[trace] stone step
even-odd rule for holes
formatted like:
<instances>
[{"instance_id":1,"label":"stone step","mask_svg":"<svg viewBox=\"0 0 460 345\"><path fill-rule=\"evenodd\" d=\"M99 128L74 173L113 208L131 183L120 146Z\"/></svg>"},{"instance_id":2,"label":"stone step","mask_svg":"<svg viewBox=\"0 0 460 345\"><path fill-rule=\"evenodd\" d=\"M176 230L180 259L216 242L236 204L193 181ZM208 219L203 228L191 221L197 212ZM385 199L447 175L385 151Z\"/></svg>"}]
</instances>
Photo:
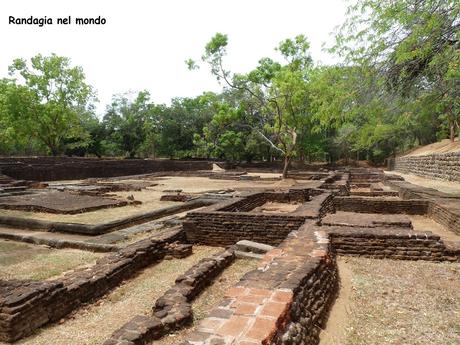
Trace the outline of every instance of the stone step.
<instances>
[{"instance_id":1,"label":"stone step","mask_svg":"<svg viewBox=\"0 0 460 345\"><path fill-rule=\"evenodd\" d=\"M241 240L236 243L236 249L239 251L246 252L250 252L259 254L263 254L273 249L274 247L269 245L252 241L246 240Z\"/></svg>"}]
</instances>

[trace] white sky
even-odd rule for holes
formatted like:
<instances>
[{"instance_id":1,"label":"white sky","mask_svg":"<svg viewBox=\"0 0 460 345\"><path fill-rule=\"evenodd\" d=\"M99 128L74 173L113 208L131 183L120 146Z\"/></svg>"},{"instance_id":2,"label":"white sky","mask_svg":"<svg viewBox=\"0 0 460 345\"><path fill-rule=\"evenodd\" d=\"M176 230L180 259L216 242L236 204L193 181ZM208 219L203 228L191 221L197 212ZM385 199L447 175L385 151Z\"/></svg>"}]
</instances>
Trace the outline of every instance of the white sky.
<instances>
[{"instance_id":1,"label":"white sky","mask_svg":"<svg viewBox=\"0 0 460 345\"><path fill-rule=\"evenodd\" d=\"M334 59L322 50L322 42L332 42L331 31L343 22L346 5L344 0L176 0L21 0L0 0L0 35L2 42L2 51L0 55L0 78L7 76L9 66L14 58L29 58L39 53L46 55L53 53L72 58L72 64L82 66L88 81L97 91L100 102L97 109L100 117L103 113L113 94L148 89L155 103L168 103L172 97L192 97L208 90L217 91L221 89L207 67L203 65L199 71L189 71L184 62L188 57L199 61L205 45L217 31L229 35L227 66L234 72L246 72L255 67L260 58L266 56L276 57L274 49L281 40L305 33L311 44L311 52L315 62L334 63ZM56 25L56 18L69 16L73 18L104 16L108 22L103 26ZM55 23L51 26L8 25L9 15L17 17L51 17Z\"/></svg>"}]
</instances>

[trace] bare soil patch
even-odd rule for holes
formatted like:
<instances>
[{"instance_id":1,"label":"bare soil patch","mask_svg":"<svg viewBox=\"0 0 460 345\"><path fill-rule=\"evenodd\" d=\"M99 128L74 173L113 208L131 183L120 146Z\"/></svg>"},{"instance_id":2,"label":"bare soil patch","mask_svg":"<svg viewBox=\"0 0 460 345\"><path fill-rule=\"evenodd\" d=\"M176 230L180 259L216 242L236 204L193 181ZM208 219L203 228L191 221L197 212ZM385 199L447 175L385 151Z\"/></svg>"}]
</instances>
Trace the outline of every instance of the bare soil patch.
<instances>
[{"instance_id":1,"label":"bare soil patch","mask_svg":"<svg viewBox=\"0 0 460 345\"><path fill-rule=\"evenodd\" d=\"M127 201L91 196L80 195L67 192L48 191L38 193L18 196L4 197L0 199L0 208L18 210L45 212L63 214L72 214L83 213L100 209L112 207L119 207L127 205Z\"/></svg>"},{"instance_id":2,"label":"bare soil patch","mask_svg":"<svg viewBox=\"0 0 460 345\"><path fill-rule=\"evenodd\" d=\"M428 344L445 345L460 344L460 263L436 263L417 261L376 260L363 258L338 258L339 272L351 272L341 275L342 281L341 295L345 301L338 300L338 311L334 305L325 331L332 336L322 338L321 345L424 345ZM343 307L340 303L346 303L347 307Z\"/></svg>"},{"instance_id":3,"label":"bare soil patch","mask_svg":"<svg viewBox=\"0 0 460 345\"><path fill-rule=\"evenodd\" d=\"M323 225L339 225L337 226L368 227L386 225L390 226L391 225L400 227L403 226L409 228L410 224L410 220L409 216L401 214L394 214L390 215L386 214L368 213L361 213L338 211L335 213L326 215L322 220Z\"/></svg>"},{"instance_id":4,"label":"bare soil patch","mask_svg":"<svg viewBox=\"0 0 460 345\"><path fill-rule=\"evenodd\" d=\"M424 187L431 188L435 189L442 192L452 194L456 194L460 195L460 182L455 182L436 180L431 179L418 176L411 174L406 174L396 171L386 171L386 173L391 174L395 174L403 177L407 182Z\"/></svg>"},{"instance_id":5,"label":"bare soil patch","mask_svg":"<svg viewBox=\"0 0 460 345\"><path fill-rule=\"evenodd\" d=\"M257 213L290 213L296 211L296 209L302 204L296 203L290 203L272 202L268 202L263 205L255 208L250 212Z\"/></svg>"},{"instance_id":6,"label":"bare soil patch","mask_svg":"<svg viewBox=\"0 0 460 345\"><path fill-rule=\"evenodd\" d=\"M460 151L460 142L458 138L455 138L455 142L451 142L450 139L445 139L439 142L420 147L415 149L404 155L404 157L415 156L435 154L439 154L452 152L456 152Z\"/></svg>"},{"instance_id":7,"label":"bare soil patch","mask_svg":"<svg viewBox=\"0 0 460 345\"><path fill-rule=\"evenodd\" d=\"M460 236L447 229L442 225L431 219L427 217L419 215L411 215L407 217L409 217L412 223L413 227L415 231L430 231L435 234L439 235L443 239L454 241L460 241Z\"/></svg>"},{"instance_id":8,"label":"bare soil patch","mask_svg":"<svg viewBox=\"0 0 460 345\"><path fill-rule=\"evenodd\" d=\"M179 204L179 202L165 201L160 201L161 196L165 194L164 190L173 190L182 189L183 193L195 194L197 195L210 191L231 189L242 190L250 190L260 188L282 188L289 187L298 183L294 180L268 181L246 181L224 180L215 180L204 177L188 177L174 176L170 177L135 179L126 179L118 181L126 184L133 183L138 183L148 181L158 183L158 185L144 189L140 191L131 191L117 192L112 194L116 199L126 201L129 196L132 196L135 200L143 202L139 205L129 205L118 208L107 208L81 214L65 215L54 214L38 212L31 212L15 210L4 210L0 209L0 215L37 219L41 220L93 224L116 220L139 213L142 213L160 208ZM313 185L319 183L316 181L312 181ZM71 181L74 183L79 181Z\"/></svg>"}]
</instances>

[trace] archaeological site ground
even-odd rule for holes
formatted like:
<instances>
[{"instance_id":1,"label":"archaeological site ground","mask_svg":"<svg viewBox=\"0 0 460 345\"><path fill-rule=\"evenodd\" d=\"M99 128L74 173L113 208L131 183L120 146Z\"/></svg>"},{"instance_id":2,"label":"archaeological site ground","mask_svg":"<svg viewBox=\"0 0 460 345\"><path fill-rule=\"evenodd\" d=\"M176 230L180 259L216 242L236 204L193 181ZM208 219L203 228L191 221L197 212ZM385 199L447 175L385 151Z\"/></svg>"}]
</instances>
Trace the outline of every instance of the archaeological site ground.
<instances>
[{"instance_id":1,"label":"archaeological site ground","mask_svg":"<svg viewBox=\"0 0 460 345\"><path fill-rule=\"evenodd\" d=\"M217 345L222 344L324 344L460 344L460 213L459 154L437 155L402 158L389 162L393 171L366 167L314 165L293 168L286 179L281 179L279 167L253 164L227 169L225 165L202 161L140 160L108 160L58 157L0 158L0 342L23 344L102 344L106 345L159 344ZM417 171L419 176L406 174Z\"/></svg>"}]
</instances>

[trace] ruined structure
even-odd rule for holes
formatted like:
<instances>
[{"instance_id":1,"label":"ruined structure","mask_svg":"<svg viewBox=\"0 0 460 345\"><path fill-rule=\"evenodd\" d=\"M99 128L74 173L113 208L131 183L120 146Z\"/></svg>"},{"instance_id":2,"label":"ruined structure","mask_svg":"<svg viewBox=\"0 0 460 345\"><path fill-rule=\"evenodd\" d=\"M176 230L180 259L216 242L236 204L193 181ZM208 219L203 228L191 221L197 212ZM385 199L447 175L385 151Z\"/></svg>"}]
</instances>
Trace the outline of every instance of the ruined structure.
<instances>
[{"instance_id":1,"label":"ruined structure","mask_svg":"<svg viewBox=\"0 0 460 345\"><path fill-rule=\"evenodd\" d=\"M403 157L399 157L395 159L390 159L388 163L390 169L399 171L405 173L409 173L424 177L441 180L460 182L460 152L451 152L453 153L435 154Z\"/></svg>"},{"instance_id":2,"label":"ruined structure","mask_svg":"<svg viewBox=\"0 0 460 345\"><path fill-rule=\"evenodd\" d=\"M327 315L337 293L339 278L336 255L361 256L380 259L419 260L460 262L460 242L448 241L435 232L415 230L408 215L424 215L441 224L452 233L460 234L460 197L416 186L376 169L343 168L335 171L310 172L300 171L292 173L300 182L292 187L273 190L253 190L223 197L208 195L182 204L172 213L207 206L189 212L183 222L158 236L146 239L121 247L113 246L109 248L112 253L97 261L94 266L45 281L0 281L0 340L10 342L26 337L39 327L57 321L86 302L95 301L140 270L169 256L184 257L190 253L194 244L224 247L221 253L199 262L176 280L163 296L152 303L150 315L137 315L110 336L105 345L146 344L191 323L193 314L191 303L220 273L236 259L234 244L243 239L275 246L262 257L257 269L249 272L226 293L226 297L198 325L187 341L188 345L235 344L318 344L320 328L327 320ZM152 212L147 216L127 219L108 225L85 225L49 223L1 217L0 222L18 227L40 226L46 230L68 232L83 231L92 236L106 236L131 226L142 227L152 216ZM213 177L234 179L242 174L217 174ZM301 181L319 181L314 187L303 185Z\"/></svg>"}]
</instances>

